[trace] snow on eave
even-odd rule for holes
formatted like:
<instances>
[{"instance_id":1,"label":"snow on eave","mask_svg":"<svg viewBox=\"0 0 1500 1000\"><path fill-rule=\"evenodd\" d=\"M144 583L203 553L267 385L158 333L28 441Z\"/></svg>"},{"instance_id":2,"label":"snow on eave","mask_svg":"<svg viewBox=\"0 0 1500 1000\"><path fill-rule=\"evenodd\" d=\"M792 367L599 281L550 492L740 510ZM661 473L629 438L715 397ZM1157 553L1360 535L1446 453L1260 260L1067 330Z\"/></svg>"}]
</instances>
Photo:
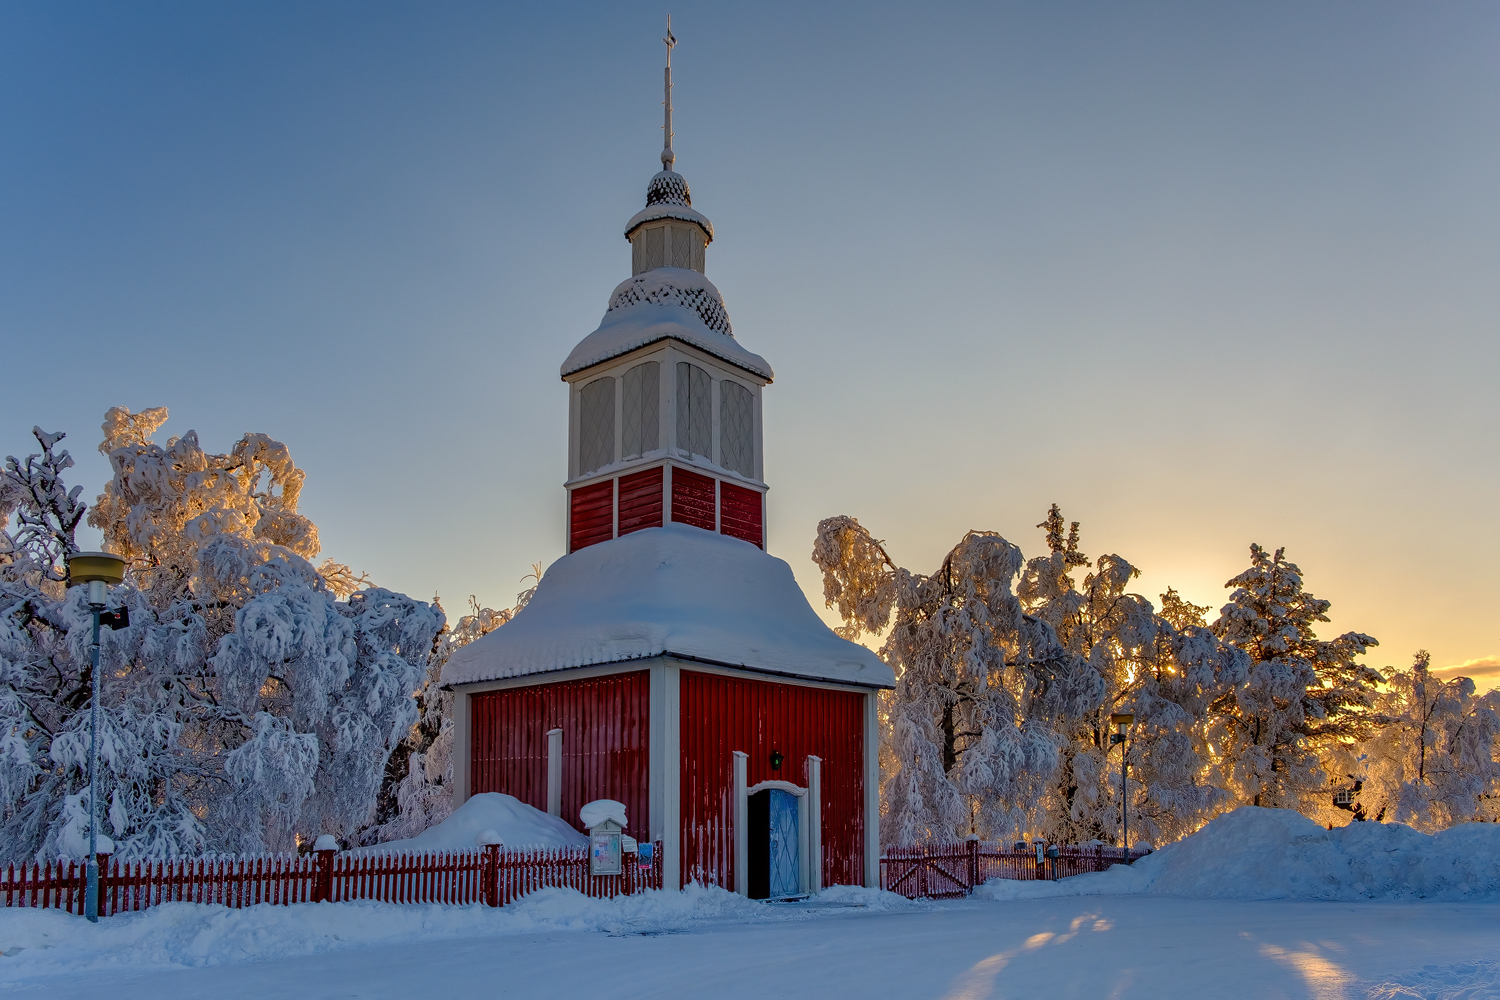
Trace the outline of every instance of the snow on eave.
<instances>
[{"instance_id":1,"label":"snow on eave","mask_svg":"<svg viewBox=\"0 0 1500 1000\"><path fill-rule=\"evenodd\" d=\"M709 243L713 241L714 233L712 224L705 216L690 207L663 203L648 206L629 220L624 234L627 241L639 227L649 222L664 219L671 219L690 222L697 225L704 233Z\"/></svg>"},{"instance_id":2,"label":"snow on eave","mask_svg":"<svg viewBox=\"0 0 1500 1000\"><path fill-rule=\"evenodd\" d=\"M678 523L644 530L567 554L549 567L530 602L509 623L455 652L444 666L441 684L455 686L666 656L794 678L874 688L894 687L894 672L869 649L839 637L816 616L786 563L745 542Z\"/></svg>"},{"instance_id":3,"label":"snow on eave","mask_svg":"<svg viewBox=\"0 0 1500 1000\"><path fill-rule=\"evenodd\" d=\"M571 375L639 348L666 339L674 339L693 346L770 382L775 377L772 368L764 358L745 349L731 336L709 329L693 311L677 305L642 303L607 313L598 328L577 344L560 368L560 376L565 380Z\"/></svg>"}]
</instances>

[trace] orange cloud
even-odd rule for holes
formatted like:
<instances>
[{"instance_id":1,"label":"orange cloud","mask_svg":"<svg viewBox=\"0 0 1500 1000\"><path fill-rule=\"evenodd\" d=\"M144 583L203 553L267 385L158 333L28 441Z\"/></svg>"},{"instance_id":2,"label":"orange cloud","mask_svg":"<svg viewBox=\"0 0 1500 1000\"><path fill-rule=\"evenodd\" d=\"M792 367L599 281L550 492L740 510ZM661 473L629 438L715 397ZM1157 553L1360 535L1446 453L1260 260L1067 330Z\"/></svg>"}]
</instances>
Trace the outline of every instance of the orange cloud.
<instances>
[{"instance_id":1,"label":"orange cloud","mask_svg":"<svg viewBox=\"0 0 1500 1000\"><path fill-rule=\"evenodd\" d=\"M1447 681L1460 676L1468 677L1474 680L1477 691L1482 692L1491 689L1500 688L1500 655L1491 655L1468 660L1463 663L1434 670L1433 673Z\"/></svg>"}]
</instances>

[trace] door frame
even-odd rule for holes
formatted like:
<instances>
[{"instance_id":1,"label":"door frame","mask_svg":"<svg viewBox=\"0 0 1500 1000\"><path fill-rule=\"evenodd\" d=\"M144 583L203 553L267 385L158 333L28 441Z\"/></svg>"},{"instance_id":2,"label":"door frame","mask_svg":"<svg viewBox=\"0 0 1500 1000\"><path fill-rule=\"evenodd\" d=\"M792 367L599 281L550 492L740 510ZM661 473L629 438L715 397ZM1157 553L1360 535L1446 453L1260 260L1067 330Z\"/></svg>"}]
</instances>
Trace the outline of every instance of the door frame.
<instances>
[{"instance_id":1,"label":"door frame","mask_svg":"<svg viewBox=\"0 0 1500 1000\"><path fill-rule=\"evenodd\" d=\"M798 892L811 893L812 845L809 826L809 789L784 780L768 780L747 788L742 785L737 789L736 817L745 817L745 821L735 825L734 835L736 864L736 891L748 896L748 800L750 795L773 789L787 792L797 797L798 839ZM740 868L740 858L744 859L744 869Z\"/></svg>"}]
</instances>

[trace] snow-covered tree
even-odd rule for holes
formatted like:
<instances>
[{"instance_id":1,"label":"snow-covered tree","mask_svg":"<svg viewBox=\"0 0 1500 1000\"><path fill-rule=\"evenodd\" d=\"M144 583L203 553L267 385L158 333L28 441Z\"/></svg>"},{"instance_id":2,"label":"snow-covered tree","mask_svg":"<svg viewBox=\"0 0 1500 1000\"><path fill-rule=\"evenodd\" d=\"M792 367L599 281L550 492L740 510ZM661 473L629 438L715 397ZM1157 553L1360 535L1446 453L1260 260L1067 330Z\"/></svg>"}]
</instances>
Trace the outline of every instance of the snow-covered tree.
<instances>
[{"instance_id":1,"label":"snow-covered tree","mask_svg":"<svg viewBox=\"0 0 1500 1000\"><path fill-rule=\"evenodd\" d=\"M1481 806L1500 791L1500 692L1476 697L1474 681L1463 676L1447 682L1431 674L1429 653L1419 650L1409 671L1386 670L1384 687L1374 707L1388 721L1364 744L1363 803L1366 814L1408 824L1430 832L1481 817Z\"/></svg>"},{"instance_id":2,"label":"snow-covered tree","mask_svg":"<svg viewBox=\"0 0 1500 1000\"><path fill-rule=\"evenodd\" d=\"M416 696L419 714L416 722L389 758L374 824L361 835L366 844L409 838L448 817L453 809L453 693L441 686L441 671L453 652L509 622L530 601L543 572L538 563L527 578L533 585L518 594L514 606L499 611L479 605L475 597L470 595L470 614L462 616L456 624L445 627L439 636L422 685Z\"/></svg>"},{"instance_id":3,"label":"snow-covered tree","mask_svg":"<svg viewBox=\"0 0 1500 1000\"><path fill-rule=\"evenodd\" d=\"M1065 720L1060 767L1048 808L1050 837L1066 843L1118 839L1121 816L1119 775L1122 755L1128 751L1131 763L1128 796L1132 832L1152 841L1174 840L1209 820L1227 796L1212 784L1204 728L1211 702L1244 677L1245 655L1217 641L1204 626L1199 610L1171 591L1162 598L1170 616L1157 614L1151 601L1126 589L1140 571L1119 555L1104 555L1093 564L1079 549L1079 522L1066 526L1059 507L1053 504L1044 523L1049 554L1029 560L1017 591L1025 611L1051 626L1064 648L1087 663L1098 679L1104 695L1093 711ZM1110 714L1127 711L1136 716L1129 743L1112 753L1108 738ZM1093 566L1080 583L1072 573Z\"/></svg>"},{"instance_id":4,"label":"snow-covered tree","mask_svg":"<svg viewBox=\"0 0 1500 1000\"><path fill-rule=\"evenodd\" d=\"M1104 691L1096 673L1059 643L1051 625L1024 614L1012 586L1023 562L1018 548L995 533L969 532L929 577L896 567L882 545L851 517L835 517L820 522L812 556L823 572L825 596L846 621L840 633L850 638L887 632L881 655L896 670L897 688L883 704L882 763L882 841L899 844L959 836L1008 837L1040 828L1039 810L1058 766L1062 722L1094 711Z\"/></svg>"},{"instance_id":5,"label":"snow-covered tree","mask_svg":"<svg viewBox=\"0 0 1500 1000\"><path fill-rule=\"evenodd\" d=\"M1216 636L1249 654L1247 679L1217 701L1210 739L1221 762L1222 780L1240 803L1305 810L1320 816L1325 807L1330 775L1341 774L1349 765L1353 746L1370 735L1378 718L1370 713L1381 677L1379 672L1354 660L1377 642L1366 634L1350 632L1327 642L1316 638L1314 623L1327 622L1330 603L1305 592L1300 568L1285 559L1283 549L1271 554L1258 545L1251 545L1251 567L1225 584L1235 589L1212 628Z\"/></svg>"},{"instance_id":6,"label":"snow-covered tree","mask_svg":"<svg viewBox=\"0 0 1500 1000\"><path fill-rule=\"evenodd\" d=\"M150 438L167 416L159 407L137 415L116 407L106 416L104 443L114 474L89 519L128 564L127 580L109 599L130 609L131 625L101 636L101 813L122 857L292 848L299 838L325 832L349 836L370 820L386 759L417 717L414 698L443 618L439 609L375 587L340 564L311 565L318 548L316 528L295 509L303 477L284 446L262 435L246 434L228 454L206 454L191 433L158 446ZM0 487L0 672L0 853L9 860L77 852L89 810L87 773L90 615L78 591L64 592L61 579L84 507L61 480L72 459L54 447L63 436L35 431L41 454L7 461Z\"/></svg>"}]
</instances>

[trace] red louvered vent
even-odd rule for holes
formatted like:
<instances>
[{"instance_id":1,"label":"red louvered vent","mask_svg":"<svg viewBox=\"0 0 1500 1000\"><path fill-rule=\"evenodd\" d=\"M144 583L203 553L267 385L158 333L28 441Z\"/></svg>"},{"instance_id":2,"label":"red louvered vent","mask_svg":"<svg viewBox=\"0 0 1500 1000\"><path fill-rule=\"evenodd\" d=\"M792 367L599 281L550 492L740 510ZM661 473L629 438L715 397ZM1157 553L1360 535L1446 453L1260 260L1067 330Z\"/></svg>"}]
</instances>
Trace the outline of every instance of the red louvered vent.
<instances>
[{"instance_id":1,"label":"red louvered vent","mask_svg":"<svg viewBox=\"0 0 1500 1000\"><path fill-rule=\"evenodd\" d=\"M663 467L658 467L619 478L619 511L618 532L620 536L642 529L662 526L663 492Z\"/></svg>"},{"instance_id":2,"label":"red louvered vent","mask_svg":"<svg viewBox=\"0 0 1500 1000\"><path fill-rule=\"evenodd\" d=\"M672 475L672 494L671 521L684 523L711 531L716 529L715 481L711 478L674 467Z\"/></svg>"},{"instance_id":3,"label":"red louvered vent","mask_svg":"<svg viewBox=\"0 0 1500 1000\"><path fill-rule=\"evenodd\" d=\"M570 523L570 552L593 544L611 539L613 535L614 479L600 483L572 490L570 497L571 510Z\"/></svg>"},{"instance_id":4,"label":"red louvered vent","mask_svg":"<svg viewBox=\"0 0 1500 1000\"><path fill-rule=\"evenodd\" d=\"M720 517L721 533L750 542L758 547L763 547L763 499L761 493L725 482L720 482Z\"/></svg>"}]
</instances>

